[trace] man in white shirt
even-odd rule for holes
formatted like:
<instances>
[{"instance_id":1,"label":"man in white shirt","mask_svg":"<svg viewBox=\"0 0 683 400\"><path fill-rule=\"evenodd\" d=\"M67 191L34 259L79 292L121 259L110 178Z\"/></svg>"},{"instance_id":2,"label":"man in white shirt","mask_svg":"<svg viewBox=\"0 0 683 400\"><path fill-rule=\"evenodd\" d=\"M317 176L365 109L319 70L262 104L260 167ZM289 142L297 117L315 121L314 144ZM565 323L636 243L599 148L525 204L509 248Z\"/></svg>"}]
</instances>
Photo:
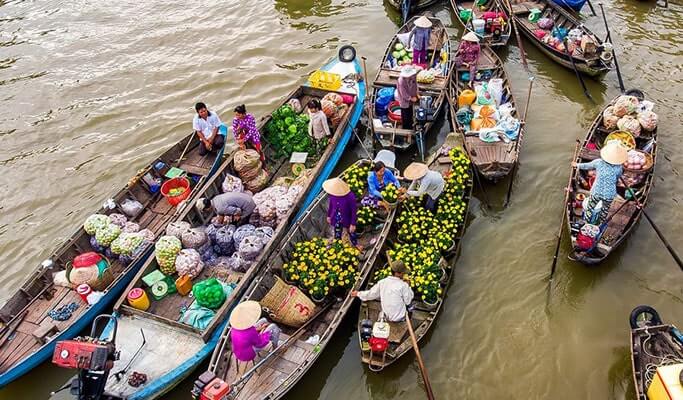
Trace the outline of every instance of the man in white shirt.
<instances>
[{"instance_id":1,"label":"man in white shirt","mask_svg":"<svg viewBox=\"0 0 683 400\"><path fill-rule=\"evenodd\" d=\"M387 321L396 322L405 320L406 314L406 308L413 300L414 294L408 283L403 278L408 271L404 263L400 261L395 261L391 263L392 275L381 280L374 285L371 289L364 291L352 291L350 296L359 298L363 301L367 301L380 299L381 307L383 313Z\"/></svg>"},{"instance_id":2,"label":"man in white shirt","mask_svg":"<svg viewBox=\"0 0 683 400\"><path fill-rule=\"evenodd\" d=\"M227 130L215 112L209 111L203 102L199 102L194 106L197 113L193 120L193 129L198 136L201 142L199 150L200 155L205 155L209 152L220 149L225 144L225 137Z\"/></svg>"},{"instance_id":3,"label":"man in white shirt","mask_svg":"<svg viewBox=\"0 0 683 400\"><path fill-rule=\"evenodd\" d=\"M439 172L435 171L429 170L427 165L422 163L413 162L408 166L404 172L404 177L413 181L405 192L405 195L418 197L427 194L425 208L433 212L435 211L438 198L443 191L445 184L443 177Z\"/></svg>"}]
</instances>

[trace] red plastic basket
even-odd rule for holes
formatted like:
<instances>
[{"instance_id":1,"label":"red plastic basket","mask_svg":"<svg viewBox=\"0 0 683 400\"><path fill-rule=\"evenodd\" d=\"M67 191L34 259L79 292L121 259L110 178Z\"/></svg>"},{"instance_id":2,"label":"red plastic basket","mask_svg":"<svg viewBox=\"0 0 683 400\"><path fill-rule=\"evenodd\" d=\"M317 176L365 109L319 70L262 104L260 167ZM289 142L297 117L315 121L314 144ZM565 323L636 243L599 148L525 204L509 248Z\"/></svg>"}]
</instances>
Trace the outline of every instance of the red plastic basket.
<instances>
[{"instance_id":1,"label":"red plastic basket","mask_svg":"<svg viewBox=\"0 0 683 400\"><path fill-rule=\"evenodd\" d=\"M177 177L169 180L163 183L161 187L161 191L162 195L166 198L170 205L177 206L179 203L188 198L191 192L190 183L188 179L184 177ZM171 196L169 193L173 188L185 188L184 192L176 196Z\"/></svg>"},{"instance_id":2,"label":"red plastic basket","mask_svg":"<svg viewBox=\"0 0 683 400\"><path fill-rule=\"evenodd\" d=\"M398 101L392 101L388 106L388 115L389 119L395 122L401 122L402 120L401 114L401 109L400 105Z\"/></svg>"}]
</instances>

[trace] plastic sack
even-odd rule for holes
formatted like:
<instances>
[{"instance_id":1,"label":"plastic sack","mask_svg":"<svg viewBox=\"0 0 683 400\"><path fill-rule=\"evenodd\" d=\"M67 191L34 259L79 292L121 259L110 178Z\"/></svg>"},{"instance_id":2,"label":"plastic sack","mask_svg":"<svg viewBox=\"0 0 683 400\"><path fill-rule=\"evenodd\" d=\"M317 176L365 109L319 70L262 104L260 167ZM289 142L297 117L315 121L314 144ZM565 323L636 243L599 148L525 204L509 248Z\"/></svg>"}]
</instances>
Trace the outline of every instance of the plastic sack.
<instances>
[{"instance_id":1,"label":"plastic sack","mask_svg":"<svg viewBox=\"0 0 683 400\"><path fill-rule=\"evenodd\" d=\"M204 263L201 261L201 257L198 251L194 249L183 249L178 254L175 260L175 266L176 270L180 276L188 275L192 278L198 277L204 267Z\"/></svg>"},{"instance_id":2,"label":"plastic sack","mask_svg":"<svg viewBox=\"0 0 683 400\"><path fill-rule=\"evenodd\" d=\"M223 193L234 192L243 192L244 188L243 184L241 179L230 174L226 174L226 175L221 186Z\"/></svg>"},{"instance_id":3,"label":"plastic sack","mask_svg":"<svg viewBox=\"0 0 683 400\"><path fill-rule=\"evenodd\" d=\"M288 104L296 114L301 113L301 112L303 109L301 102L298 99L294 98L292 99L290 99L287 104Z\"/></svg>"},{"instance_id":4,"label":"plastic sack","mask_svg":"<svg viewBox=\"0 0 683 400\"><path fill-rule=\"evenodd\" d=\"M203 307L194 301L184 312L183 310L178 322L191 326L201 331L207 328L215 316L215 312L213 310Z\"/></svg>"},{"instance_id":5,"label":"plastic sack","mask_svg":"<svg viewBox=\"0 0 683 400\"><path fill-rule=\"evenodd\" d=\"M502 103L504 91L503 83L503 79L498 78L494 78L489 81L488 90L496 105L500 105Z\"/></svg>"},{"instance_id":6,"label":"plastic sack","mask_svg":"<svg viewBox=\"0 0 683 400\"><path fill-rule=\"evenodd\" d=\"M657 114L652 111L644 111L639 113L637 117L638 121L643 129L647 131L652 131L657 128L658 118Z\"/></svg>"},{"instance_id":7,"label":"plastic sack","mask_svg":"<svg viewBox=\"0 0 683 400\"><path fill-rule=\"evenodd\" d=\"M256 227L250 224L246 224L241 226L234 231L233 238L233 242L236 250L238 249L240 244L242 240L248 236L252 235L256 228Z\"/></svg>"},{"instance_id":8,"label":"plastic sack","mask_svg":"<svg viewBox=\"0 0 683 400\"><path fill-rule=\"evenodd\" d=\"M269 176L266 170L260 169L255 177L244 182L244 187L253 193L259 192L261 190L267 185Z\"/></svg>"},{"instance_id":9,"label":"plastic sack","mask_svg":"<svg viewBox=\"0 0 683 400\"><path fill-rule=\"evenodd\" d=\"M122 232L129 233L134 233L140 231L140 225L134 222L129 221L127 222L126 222L122 228Z\"/></svg>"},{"instance_id":10,"label":"plastic sack","mask_svg":"<svg viewBox=\"0 0 683 400\"><path fill-rule=\"evenodd\" d=\"M137 232L147 241L152 242L155 240L155 236L153 232L151 230L147 229L141 229L141 230Z\"/></svg>"},{"instance_id":11,"label":"plastic sack","mask_svg":"<svg viewBox=\"0 0 683 400\"><path fill-rule=\"evenodd\" d=\"M128 220L127 219L123 214L117 213L108 214L111 221L111 223L120 227L123 228Z\"/></svg>"},{"instance_id":12,"label":"plastic sack","mask_svg":"<svg viewBox=\"0 0 683 400\"><path fill-rule=\"evenodd\" d=\"M508 103L503 104L499 107L498 108L498 114L500 118L504 118L510 116L512 116L512 114L515 109L512 103L508 102Z\"/></svg>"},{"instance_id":13,"label":"plastic sack","mask_svg":"<svg viewBox=\"0 0 683 400\"><path fill-rule=\"evenodd\" d=\"M485 82L479 84L475 84L475 91L477 95L477 104L482 105L491 105L494 101L488 89L488 84Z\"/></svg>"},{"instance_id":14,"label":"plastic sack","mask_svg":"<svg viewBox=\"0 0 683 400\"><path fill-rule=\"evenodd\" d=\"M215 236L214 245L213 250L219 255L223 255L227 256L232 254L234 251L234 236L236 229L234 225L226 225L221 227L216 231Z\"/></svg>"},{"instance_id":15,"label":"plastic sack","mask_svg":"<svg viewBox=\"0 0 683 400\"><path fill-rule=\"evenodd\" d=\"M98 229L95 236L97 243L101 246L107 247L121 234L121 229L118 225L110 224L105 227Z\"/></svg>"},{"instance_id":16,"label":"plastic sack","mask_svg":"<svg viewBox=\"0 0 683 400\"><path fill-rule=\"evenodd\" d=\"M465 106L460 108L456 111L456 112L455 116L456 120L460 125L467 126L470 124L473 118L473 113L469 106Z\"/></svg>"},{"instance_id":17,"label":"plastic sack","mask_svg":"<svg viewBox=\"0 0 683 400\"><path fill-rule=\"evenodd\" d=\"M603 112L603 124L605 128L609 131L614 130L617 126L617 122L619 121L619 117L614 114L614 106L607 106Z\"/></svg>"},{"instance_id":18,"label":"plastic sack","mask_svg":"<svg viewBox=\"0 0 683 400\"><path fill-rule=\"evenodd\" d=\"M552 36L558 39L559 39L560 43L562 43L567 36L568 32L567 28L562 27L558 26L559 27L554 27L551 32Z\"/></svg>"},{"instance_id":19,"label":"plastic sack","mask_svg":"<svg viewBox=\"0 0 683 400\"><path fill-rule=\"evenodd\" d=\"M211 278L194 284L192 291L194 297L199 305L212 309L216 309L220 307L225 300L226 296L222 286L216 278Z\"/></svg>"},{"instance_id":20,"label":"plastic sack","mask_svg":"<svg viewBox=\"0 0 683 400\"><path fill-rule=\"evenodd\" d=\"M155 257L159 265L161 272L167 275L173 275L175 272L175 258L182 248L182 244L178 237L167 235L162 237L155 243Z\"/></svg>"},{"instance_id":21,"label":"plastic sack","mask_svg":"<svg viewBox=\"0 0 683 400\"><path fill-rule=\"evenodd\" d=\"M126 215L130 218L134 218L144 210L144 206L139 202L135 200L129 199L125 199L120 205L121 208Z\"/></svg>"},{"instance_id":22,"label":"plastic sack","mask_svg":"<svg viewBox=\"0 0 683 400\"><path fill-rule=\"evenodd\" d=\"M251 264L251 262L243 259L239 253L234 253L230 259L230 268L235 271L238 272L245 272L250 268Z\"/></svg>"},{"instance_id":23,"label":"plastic sack","mask_svg":"<svg viewBox=\"0 0 683 400\"><path fill-rule=\"evenodd\" d=\"M84 230L90 235L94 235L98 229L103 228L111 224L111 220L108 215L100 214L93 214L86 218L83 226Z\"/></svg>"},{"instance_id":24,"label":"plastic sack","mask_svg":"<svg viewBox=\"0 0 683 400\"><path fill-rule=\"evenodd\" d=\"M208 241L208 237L206 233L202 230L195 228L185 231L182 235L181 240L184 248L195 249L200 247Z\"/></svg>"},{"instance_id":25,"label":"plastic sack","mask_svg":"<svg viewBox=\"0 0 683 400\"><path fill-rule=\"evenodd\" d=\"M582 36L583 36L583 32L582 30L578 28L574 28L569 31L567 35L568 40L575 43L580 41Z\"/></svg>"},{"instance_id":26,"label":"plastic sack","mask_svg":"<svg viewBox=\"0 0 683 400\"><path fill-rule=\"evenodd\" d=\"M513 117L509 116L501 119L499 122L497 127L505 132L505 135L512 140L514 140L518 137L520 125L520 121Z\"/></svg>"},{"instance_id":27,"label":"plastic sack","mask_svg":"<svg viewBox=\"0 0 683 400\"><path fill-rule=\"evenodd\" d=\"M634 113L637 109L639 103L637 97L623 95L618 97L614 104L613 109L615 115L620 118L628 114Z\"/></svg>"},{"instance_id":28,"label":"plastic sack","mask_svg":"<svg viewBox=\"0 0 683 400\"><path fill-rule=\"evenodd\" d=\"M261 252L264 246L263 242L260 237L255 235L251 235L244 238L239 245L238 249L238 253L241 258L247 261L253 261L257 259Z\"/></svg>"},{"instance_id":29,"label":"plastic sack","mask_svg":"<svg viewBox=\"0 0 683 400\"><path fill-rule=\"evenodd\" d=\"M200 256L201 261L207 266L214 265L219 257L214 250L212 244L208 241L197 250Z\"/></svg>"},{"instance_id":30,"label":"plastic sack","mask_svg":"<svg viewBox=\"0 0 683 400\"><path fill-rule=\"evenodd\" d=\"M245 172L253 170L260 169L262 165L260 159L260 155L256 150L250 149L240 150L236 152L233 158L234 167L236 172L241 176Z\"/></svg>"},{"instance_id":31,"label":"plastic sack","mask_svg":"<svg viewBox=\"0 0 683 400\"><path fill-rule=\"evenodd\" d=\"M546 30L550 30L553 28L554 24L554 20L550 18L542 18L538 20L537 24L539 28Z\"/></svg>"},{"instance_id":32,"label":"plastic sack","mask_svg":"<svg viewBox=\"0 0 683 400\"><path fill-rule=\"evenodd\" d=\"M629 115L625 115L617 121L617 126L619 130L630 132L635 138L639 137L641 130L641 126L639 121L634 117Z\"/></svg>"},{"instance_id":33,"label":"plastic sack","mask_svg":"<svg viewBox=\"0 0 683 400\"><path fill-rule=\"evenodd\" d=\"M655 104L652 102L647 100L643 100L639 102L637 109L637 113L641 113L645 111L653 111L654 107Z\"/></svg>"},{"instance_id":34,"label":"plastic sack","mask_svg":"<svg viewBox=\"0 0 683 400\"><path fill-rule=\"evenodd\" d=\"M139 246L144 242L144 238L138 233L130 233L122 232L111 244L111 251L116 254L123 255L132 255L135 249Z\"/></svg>"},{"instance_id":35,"label":"plastic sack","mask_svg":"<svg viewBox=\"0 0 683 400\"><path fill-rule=\"evenodd\" d=\"M467 89L462 91L457 100L458 105L459 109L466 105L468 106L472 104L476 99L477 96L475 92L471 90Z\"/></svg>"},{"instance_id":36,"label":"plastic sack","mask_svg":"<svg viewBox=\"0 0 683 400\"><path fill-rule=\"evenodd\" d=\"M534 36L540 40L543 40L548 34L549 33L545 30L541 29L537 29L533 31Z\"/></svg>"},{"instance_id":37,"label":"plastic sack","mask_svg":"<svg viewBox=\"0 0 683 400\"><path fill-rule=\"evenodd\" d=\"M185 221L179 221L177 222L173 222L168 225L166 229L166 235L174 236L179 239L182 239L182 234L191 229L191 225Z\"/></svg>"},{"instance_id":38,"label":"plastic sack","mask_svg":"<svg viewBox=\"0 0 683 400\"><path fill-rule=\"evenodd\" d=\"M331 92L326 94L323 98L323 100L327 100L332 102L333 103L337 106L344 104L343 99L338 93Z\"/></svg>"}]
</instances>

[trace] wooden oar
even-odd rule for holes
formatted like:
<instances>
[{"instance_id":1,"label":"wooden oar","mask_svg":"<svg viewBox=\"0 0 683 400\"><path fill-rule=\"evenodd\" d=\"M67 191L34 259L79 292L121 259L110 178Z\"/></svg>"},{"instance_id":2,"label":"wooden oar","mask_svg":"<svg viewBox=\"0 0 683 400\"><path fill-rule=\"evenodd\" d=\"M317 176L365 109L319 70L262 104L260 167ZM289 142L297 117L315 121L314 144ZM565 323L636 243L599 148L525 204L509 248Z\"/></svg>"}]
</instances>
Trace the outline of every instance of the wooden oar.
<instances>
[{"instance_id":1,"label":"wooden oar","mask_svg":"<svg viewBox=\"0 0 683 400\"><path fill-rule=\"evenodd\" d=\"M528 114L528 110L534 78L533 76L529 76L529 86L524 113L521 119L520 124L520 131L522 128L526 129L526 117ZM519 164L519 156L517 159L510 174L510 182L507 193L505 202L504 207L508 206L514 181L514 177ZM520 140L522 139L518 135L515 145L514 150L516 153L518 148Z\"/></svg>"},{"instance_id":2,"label":"wooden oar","mask_svg":"<svg viewBox=\"0 0 683 400\"><path fill-rule=\"evenodd\" d=\"M589 9L590 9L593 16L597 16L597 15L592 4L590 0L587 0L587 5L588 3Z\"/></svg>"},{"instance_id":3,"label":"wooden oar","mask_svg":"<svg viewBox=\"0 0 683 400\"><path fill-rule=\"evenodd\" d=\"M566 207L571 189L573 178L574 180L574 174L577 169L578 168L572 167L568 183L565 190L566 190L563 204L561 220L557 236L557 241L552 263L551 268L550 276L549 276L547 293L546 308L548 307L549 303L552 284L553 279L556 268L560 246L564 229L564 223L567 212ZM580 148L580 141L576 140L575 150L573 154L572 163L576 162Z\"/></svg>"},{"instance_id":4,"label":"wooden oar","mask_svg":"<svg viewBox=\"0 0 683 400\"><path fill-rule=\"evenodd\" d=\"M658 227L650 217L645 210L642 204L637 198L631 187L620 176L620 180L630 193L635 202L637 206L642 212L656 233L659 238L665 246L681 270L683 270L683 262L676 252L669 243L662 233Z\"/></svg>"},{"instance_id":5,"label":"wooden oar","mask_svg":"<svg viewBox=\"0 0 683 400\"><path fill-rule=\"evenodd\" d=\"M511 5L510 0L505 0L509 11L509 18L511 19L513 28L515 35L520 51L521 60L524 67L528 74L528 66L524 49L522 40L521 40L516 22L516 17L513 10Z\"/></svg>"},{"instance_id":6,"label":"wooden oar","mask_svg":"<svg viewBox=\"0 0 683 400\"><path fill-rule=\"evenodd\" d=\"M568 48L568 41L566 36L564 40L565 51L565 55L569 58L572 68L574 71L577 78L582 86L583 92L588 99L595 103L594 99L592 97L589 92L581 74L578 70L574 61L574 57L569 53Z\"/></svg>"},{"instance_id":7,"label":"wooden oar","mask_svg":"<svg viewBox=\"0 0 683 400\"><path fill-rule=\"evenodd\" d=\"M434 396L424 363L421 355L416 337L410 320L410 316L406 310L406 323L411 340L413 348L415 352L418 363L423 381L425 386L425 391L429 400L434 400Z\"/></svg>"},{"instance_id":8,"label":"wooden oar","mask_svg":"<svg viewBox=\"0 0 683 400\"><path fill-rule=\"evenodd\" d=\"M373 143L376 139L376 135L374 127L374 117L371 104L370 96L366 96L369 98L366 101L366 112L368 116L368 124L369 124L373 139ZM364 79L365 83L366 93L370 90L369 82L367 76L366 57L361 56Z\"/></svg>"},{"instance_id":9,"label":"wooden oar","mask_svg":"<svg viewBox=\"0 0 683 400\"><path fill-rule=\"evenodd\" d=\"M625 90L624 82L623 81L618 62L616 55L616 51L614 47L614 43L611 38L611 34L606 18L602 2L598 3L600 8L607 34L606 41L609 41L613 45L612 53L619 84L622 94Z\"/></svg>"}]
</instances>

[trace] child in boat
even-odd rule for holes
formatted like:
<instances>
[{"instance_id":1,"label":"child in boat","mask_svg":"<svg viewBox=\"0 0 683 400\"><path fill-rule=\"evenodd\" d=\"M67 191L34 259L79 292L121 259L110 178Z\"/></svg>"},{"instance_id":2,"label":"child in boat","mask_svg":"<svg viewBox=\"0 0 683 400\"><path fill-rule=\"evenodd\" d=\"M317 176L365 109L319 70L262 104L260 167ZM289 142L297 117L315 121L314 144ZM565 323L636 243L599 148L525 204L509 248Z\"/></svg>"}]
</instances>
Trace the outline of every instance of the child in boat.
<instances>
[{"instance_id":1,"label":"child in boat","mask_svg":"<svg viewBox=\"0 0 683 400\"><path fill-rule=\"evenodd\" d=\"M358 243L356 231L357 217L357 211L358 209L355 195L350 189L349 185L339 178L331 178L322 183L323 189L329 196L329 204L327 218L327 223L330 224L334 231L334 237L339 240L348 238L352 245L358 247Z\"/></svg>"},{"instance_id":2,"label":"child in boat","mask_svg":"<svg viewBox=\"0 0 683 400\"><path fill-rule=\"evenodd\" d=\"M460 68L461 66L469 68L469 85L472 87L475 77L477 69L477 64L481 49L479 43L479 38L474 32L470 32L463 36L462 40L460 43L454 59L456 68Z\"/></svg>"},{"instance_id":3,"label":"child in boat","mask_svg":"<svg viewBox=\"0 0 683 400\"><path fill-rule=\"evenodd\" d=\"M210 152L221 149L225 142L225 136L227 129L222 123L217 114L208 110L207 106L202 101L195 104L196 115L193 120L193 129L200 140L199 154L203 156Z\"/></svg>"},{"instance_id":4,"label":"child in boat","mask_svg":"<svg viewBox=\"0 0 683 400\"><path fill-rule=\"evenodd\" d=\"M376 283L373 287L365 291L353 291L349 294L353 297L357 297L364 301L380 299L382 312L388 322L396 322L405 320L406 314L406 307L412 302L414 295L413 291L404 279L408 271L404 263L400 261L395 261L391 263L392 275L385 278Z\"/></svg>"},{"instance_id":5,"label":"child in boat","mask_svg":"<svg viewBox=\"0 0 683 400\"><path fill-rule=\"evenodd\" d=\"M439 172L430 170L426 164L413 162L404 170L404 177L412 181L411 185L406 190L400 189L404 192L403 199L407 196L419 197L426 194L426 201L424 207L428 210L435 212L437 203L439 197L443 191L445 184L443 177Z\"/></svg>"},{"instance_id":6,"label":"child in boat","mask_svg":"<svg viewBox=\"0 0 683 400\"><path fill-rule=\"evenodd\" d=\"M326 115L322 110L320 101L316 99L313 99L308 102L307 106L308 108L310 119L308 130L309 135L313 138L316 144L316 149L319 154L325 142L323 140L331 135Z\"/></svg>"},{"instance_id":7,"label":"child in boat","mask_svg":"<svg viewBox=\"0 0 683 400\"><path fill-rule=\"evenodd\" d=\"M587 222L597 225L601 225L607 218L611 204L617 193L617 183L623 172L623 163L628 159L628 150L618 141L610 141L601 149L599 158L587 163L574 163L572 164L580 170L595 170L596 177L591 188L590 193L584 215ZM602 203L598 217L594 215L596 207L600 201Z\"/></svg>"},{"instance_id":8,"label":"child in boat","mask_svg":"<svg viewBox=\"0 0 683 400\"><path fill-rule=\"evenodd\" d=\"M248 193L236 192L228 192L216 196L210 201L205 198L198 199L196 203L196 208L200 213L209 211L213 211L217 214L218 224L242 223L248 220L256 206L252 196Z\"/></svg>"},{"instance_id":9,"label":"child in boat","mask_svg":"<svg viewBox=\"0 0 683 400\"><path fill-rule=\"evenodd\" d=\"M259 303L255 301L245 301L236 305L230 316L229 322L231 327L230 336L232 351L238 361L248 362L254 360L257 353L262 350L271 342L273 350L278 347L281 330L275 323L269 323L266 318L261 318L261 307Z\"/></svg>"},{"instance_id":10,"label":"child in boat","mask_svg":"<svg viewBox=\"0 0 683 400\"><path fill-rule=\"evenodd\" d=\"M415 27L411 32L407 43L412 44L413 52L413 63L419 65L427 67L427 52L430 40L432 23L427 17L421 15L415 22Z\"/></svg>"},{"instance_id":11,"label":"child in boat","mask_svg":"<svg viewBox=\"0 0 683 400\"><path fill-rule=\"evenodd\" d=\"M247 144L258 152L262 161L266 160L261 149L260 134L256 126L255 117L251 114L247 113L246 106L243 104L234 108L235 116L232 123L233 134L237 143L241 149L245 149Z\"/></svg>"}]
</instances>

